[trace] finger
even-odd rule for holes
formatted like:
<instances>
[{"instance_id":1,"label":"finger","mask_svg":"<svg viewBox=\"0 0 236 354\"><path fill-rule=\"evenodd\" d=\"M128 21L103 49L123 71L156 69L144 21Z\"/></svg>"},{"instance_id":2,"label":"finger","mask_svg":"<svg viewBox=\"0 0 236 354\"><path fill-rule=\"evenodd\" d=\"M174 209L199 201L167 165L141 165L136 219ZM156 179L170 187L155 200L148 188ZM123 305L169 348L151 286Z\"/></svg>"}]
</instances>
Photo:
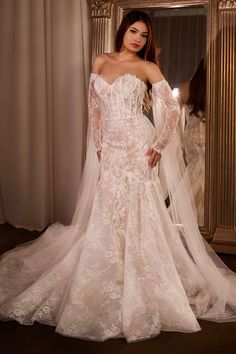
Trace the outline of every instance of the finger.
<instances>
[{"instance_id":1,"label":"finger","mask_svg":"<svg viewBox=\"0 0 236 354\"><path fill-rule=\"evenodd\" d=\"M152 167L155 157L155 152L153 150L151 157L150 155L149 163L151 164L148 164Z\"/></svg>"},{"instance_id":2,"label":"finger","mask_svg":"<svg viewBox=\"0 0 236 354\"><path fill-rule=\"evenodd\" d=\"M161 156L162 155L157 152L156 153L156 156L157 162L160 160Z\"/></svg>"},{"instance_id":3,"label":"finger","mask_svg":"<svg viewBox=\"0 0 236 354\"><path fill-rule=\"evenodd\" d=\"M153 167L155 167L159 161L161 157L161 153L160 155L159 153L155 151L155 157L153 163Z\"/></svg>"},{"instance_id":4,"label":"finger","mask_svg":"<svg viewBox=\"0 0 236 354\"><path fill-rule=\"evenodd\" d=\"M146 154L148 157L152 152L153 151L150 147L150 150L149 148Z\"/></svg>"},{"instance_id":5,"label":"finger","mask_svg":"<svg viewBox=\"0 0 236 354\"><path fill-rule=\"evenodd\" d=\"M148 165L151 166L152 164L152 156L153 155L149 156Z\"/></svg>"},{"instance_id":6,"label":"finger","mask_svg":"<svg viewBox=\"0 0 236 354\"><path fill-rule=\"evenodd\" d=\"M156 166L159 160L159 156L158 154L155 158L154 163L154 168Z\"/></svg>"},{"instance_id":7,"label":"finger","mask_svg":"<svg viewBox=\"0 0 236 354\"><path fill-rule=\"evenodd\" d=\"M159 162L161 157L160 153L159 155L158 153L156 157L157 161L158 162Z\"/></svg>"},{"instance_id":8,"label":"finger","mask_svg":"<svg viewBox=\"0 0 236 354\"><path fill-rule=\"evenodd\" d=\"M152 168L156 166L157 162L157 160L156 156L155 156L152 162L152 167L151 165Z\"/></svg>"}]
</instances>

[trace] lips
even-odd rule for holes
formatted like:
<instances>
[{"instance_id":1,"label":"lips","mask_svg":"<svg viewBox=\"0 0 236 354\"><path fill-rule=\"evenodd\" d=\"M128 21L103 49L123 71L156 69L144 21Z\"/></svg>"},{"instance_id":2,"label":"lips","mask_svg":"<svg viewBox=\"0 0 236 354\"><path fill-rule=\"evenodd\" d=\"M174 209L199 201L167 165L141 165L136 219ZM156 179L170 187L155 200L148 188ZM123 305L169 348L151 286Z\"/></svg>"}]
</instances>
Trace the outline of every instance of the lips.
<instances>
[{"instance_id":1,"label":"lips","mask_svg":"<svg viewBox=\"0 0 236 354\"><path fill-rule=\"evenodd\" d=\"M135 43L131 43L131 45L135 48L139 48L140 46L139 45Z\"/></svg>"}]
</instances>

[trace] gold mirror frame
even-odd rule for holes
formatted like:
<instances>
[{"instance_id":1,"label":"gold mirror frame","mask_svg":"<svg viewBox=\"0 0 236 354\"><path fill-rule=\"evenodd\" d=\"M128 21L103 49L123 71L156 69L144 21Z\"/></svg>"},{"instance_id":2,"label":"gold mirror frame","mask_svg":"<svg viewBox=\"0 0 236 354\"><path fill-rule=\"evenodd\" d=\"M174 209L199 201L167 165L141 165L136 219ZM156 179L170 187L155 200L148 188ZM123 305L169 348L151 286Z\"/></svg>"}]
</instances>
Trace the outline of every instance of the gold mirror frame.
<instances>
[{"instance_id":1,"label":"gold mirror frame","mask_svg":"<svg viewBox=\"0 0 236 354\"><path fill-rule=\"evenodd\" d=\"M236 101L234 92L235 82L235 65L231 65L236 56L236 48L234 32L236 21L236 0L174 0L170 1L160 0L90 0L92 23L92 57L99 53L113 51L114 37L125 10L144 8L172 8L181 7L204 6L206 10L207 22L207 109L206 138L206 168L204 214L204 226L200 228L202 234L216 251L232 253L236 253L236 193L235 189L236 171L235 153L236 139L230 128L236 131L235 117L236 113ZM221 170L224 165L230 166L230 170ZM232 24L228 27L227 20ZM224 164L219 163L224 158ZM227 198L223 198L226 192ZM229 142L231 149L228 148ZM221 144L219 147L218 140Z\"/></svg>"}]
</instances>

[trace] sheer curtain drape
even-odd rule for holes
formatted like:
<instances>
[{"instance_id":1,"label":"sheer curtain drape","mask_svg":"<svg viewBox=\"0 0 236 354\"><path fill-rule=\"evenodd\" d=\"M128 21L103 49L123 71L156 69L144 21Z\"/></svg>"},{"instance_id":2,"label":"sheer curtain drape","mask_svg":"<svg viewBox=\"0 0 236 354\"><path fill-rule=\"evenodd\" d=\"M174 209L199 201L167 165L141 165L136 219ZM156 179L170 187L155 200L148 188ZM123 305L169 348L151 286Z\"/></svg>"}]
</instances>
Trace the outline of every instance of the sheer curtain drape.
<instances>
[{"instance_id":1,"label":"sheer curtain drape","mask_svg":"<svg viewBox=\"0 0 236 354\"><path fill-rule=\"evenodd\" d=\"M50 223L58 220L64 223L70 223L74 211L82 169L85 143L87 114L86 109L86 91L89 68L89 16L86 0L20 0L1 0L0 5L0 159L0 223L8 222L15 226L30 229L42 229Z\"/></svg>"}]
</instances>

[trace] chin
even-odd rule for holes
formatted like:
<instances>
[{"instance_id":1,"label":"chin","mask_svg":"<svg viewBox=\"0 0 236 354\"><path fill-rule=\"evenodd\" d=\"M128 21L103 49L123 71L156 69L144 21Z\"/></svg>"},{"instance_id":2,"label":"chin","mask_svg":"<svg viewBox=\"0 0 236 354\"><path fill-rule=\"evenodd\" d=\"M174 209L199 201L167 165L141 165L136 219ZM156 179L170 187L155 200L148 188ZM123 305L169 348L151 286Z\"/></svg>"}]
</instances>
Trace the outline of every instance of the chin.
<instances>
[{"instance_id":1,"label":"chin","mask_svg":"<svg viewBox=\"0 0 236 354\"><path fill-rule=\"evenodd\" d=\"M129 52L136 53L140 52L142 48L138 48L136 49L132 47L128 49L131 51Z\"/></svg>"}]
</instances>

